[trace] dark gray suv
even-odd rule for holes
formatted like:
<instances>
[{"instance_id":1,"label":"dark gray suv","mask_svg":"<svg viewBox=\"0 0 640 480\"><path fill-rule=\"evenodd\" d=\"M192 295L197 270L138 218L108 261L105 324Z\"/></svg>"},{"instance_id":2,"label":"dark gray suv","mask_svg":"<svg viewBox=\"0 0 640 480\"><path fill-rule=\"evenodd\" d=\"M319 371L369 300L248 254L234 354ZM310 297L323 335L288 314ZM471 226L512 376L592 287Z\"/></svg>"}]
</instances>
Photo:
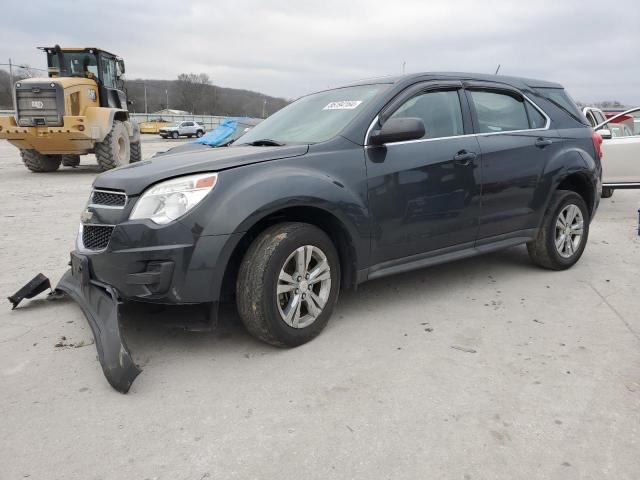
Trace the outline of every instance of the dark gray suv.
<instances>
[{"instance_id":1,"label":"dark gray suv","mask_svg":"<svg viewBox=\"0 0 640 480\"><path fill-rule=\"evenodd\" d=\"M277 346L297 346L315 337L327 325L341 288L352 288L364 281L526 243L533 263L552 270L568 269L580 258L586 246L590 223L598 204L601 185L600 141L561 85L537 80L459 73L427 73L362 82L305 96L265 120L224 150L189 143L154 158L97 176L72 257L72 268L58 285L81 305L96 334L99 354L110 383L125 392L139 371L120 340L117 319L119 301L128 300L168 304L205 304L215 319L219 301L235 298L242 321L254 336Z\"/></svg>"}]
</instances>

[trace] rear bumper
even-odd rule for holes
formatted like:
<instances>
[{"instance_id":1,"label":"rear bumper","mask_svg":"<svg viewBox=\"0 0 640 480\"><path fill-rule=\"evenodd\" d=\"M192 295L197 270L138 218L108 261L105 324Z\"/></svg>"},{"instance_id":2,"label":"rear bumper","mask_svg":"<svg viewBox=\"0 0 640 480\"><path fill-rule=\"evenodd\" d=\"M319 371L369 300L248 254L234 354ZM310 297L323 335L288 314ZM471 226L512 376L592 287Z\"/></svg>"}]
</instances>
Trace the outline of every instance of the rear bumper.
<instances>
[{"instance_id":1,"label":"rear bumper","mask_svg":"<svg viewBox=\"0 0 640 480\"><path fill-rule=\"evenodd\" d=\"M101 130L96 127L92 128L87 122L87 116L65 116L63 125L58 127L49 126L37 127L22 127L17 124L14 117L0 117L0 139L5 139L20 149L32 149L44 154L65 154L86 153L93 148L94 143L101 138Z\"/></svg>"},{"instance_id":2,"label":"rear bumper","mask_svg":"<svg viewBox=\"0 0 640 480\"><path fill-rule=\"evenodd\" d=\"M82 279L83 272L78 267L78 263L72 261L72 269L66 272L55 289L65 293L79 305L92 330L99 358L105 377L113 388L122 393L127 393L132 383L141 371L135 364L127 347L121 335L120 328L119 302L116 291L110 286L88 278Z\"/></svg>"}]
</instances>

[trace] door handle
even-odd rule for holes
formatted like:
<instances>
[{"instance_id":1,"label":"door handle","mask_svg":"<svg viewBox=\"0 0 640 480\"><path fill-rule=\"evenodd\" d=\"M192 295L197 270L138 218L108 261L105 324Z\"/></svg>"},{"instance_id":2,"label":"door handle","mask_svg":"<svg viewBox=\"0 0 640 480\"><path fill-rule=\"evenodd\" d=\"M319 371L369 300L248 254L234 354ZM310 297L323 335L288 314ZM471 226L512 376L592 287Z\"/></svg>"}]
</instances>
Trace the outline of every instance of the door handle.
<instances>
[{"instance_id":1,"label":"door handle","mask_svg":"<svg viewBox=\"0 0 640 480\"><path fill-rule=\"evenodd\" d=\"M453 158L454 162L459 165L466 166L470 165L473 160L477 157L477 154L473 152L468 152L465 150L460 150Z\"/></svg>"},{"instance_id":2,"label":"door handle","mask_svg":"<svg viewBox=\"0 0 640 480\"><path fill-rule=\"evenodd\" d=\"M536 147L543 148L552 144L553 143L552 140L539 137L540 138L536 139L535 144Z\"/></svg>"}]
</instances>

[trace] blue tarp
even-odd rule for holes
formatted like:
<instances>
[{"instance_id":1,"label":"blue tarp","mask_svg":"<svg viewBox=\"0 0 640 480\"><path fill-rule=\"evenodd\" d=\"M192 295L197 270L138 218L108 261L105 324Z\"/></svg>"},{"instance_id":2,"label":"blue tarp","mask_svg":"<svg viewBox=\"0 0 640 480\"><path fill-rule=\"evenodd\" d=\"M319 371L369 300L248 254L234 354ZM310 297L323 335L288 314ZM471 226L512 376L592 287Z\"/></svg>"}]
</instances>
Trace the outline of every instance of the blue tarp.
<instances>
[{"instance_id":1,"label":"blue tarp","mask_svg":"<svg viewBox=\"0 0 640 480\"><path fill-rule=\"evenodd\" d=\"M191 143L198 144L202 144L210 146L218 146L226 143L231 140L238 125L238 120L226 119L217 128L207 133L203 136Z\"/></svg>"}]
</instances>

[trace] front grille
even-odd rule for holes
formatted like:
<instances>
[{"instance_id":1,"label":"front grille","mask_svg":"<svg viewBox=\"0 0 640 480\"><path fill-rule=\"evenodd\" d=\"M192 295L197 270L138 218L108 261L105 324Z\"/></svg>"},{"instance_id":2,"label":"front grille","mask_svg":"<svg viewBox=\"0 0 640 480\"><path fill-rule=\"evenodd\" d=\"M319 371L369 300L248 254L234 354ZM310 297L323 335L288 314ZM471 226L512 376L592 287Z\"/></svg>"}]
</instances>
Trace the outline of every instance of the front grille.
<instances>
[{"instance_id":1,"label":"front grille","mask_svg":"<svg viewBox=\"0 0 640 480\"><path fill-rule=\"evenodd\" d=\"M62 95L62 91L55 83L53 88L48 84L41 85L27 84L26 83L16 88L16 115L19 126L63 126L64 102Z\"/></svg>"},{"instance_id":2,"label":"front grille","mask_svg":"<svg viewBox=\"0 0 640 480\"><path fill-rule=\"evenodd\" d=\"M112 233L114 229L114 226L95 225L84 225L82 229L82 243L85 248L91 250L102 250L106 248L109 242Z\"/></svg>"},{"instance_id":3,"label":"front grille","mask_svg":"<svg viewBox=\"0 0 640 480\"><path fill-rule=\"evenodd\" d=\"M120 208L125 206L127 198L125 194L121 192L114 192L99 190L94 190L92 194L91 204L95 205Z\"/></svg>"}]
</instances>

